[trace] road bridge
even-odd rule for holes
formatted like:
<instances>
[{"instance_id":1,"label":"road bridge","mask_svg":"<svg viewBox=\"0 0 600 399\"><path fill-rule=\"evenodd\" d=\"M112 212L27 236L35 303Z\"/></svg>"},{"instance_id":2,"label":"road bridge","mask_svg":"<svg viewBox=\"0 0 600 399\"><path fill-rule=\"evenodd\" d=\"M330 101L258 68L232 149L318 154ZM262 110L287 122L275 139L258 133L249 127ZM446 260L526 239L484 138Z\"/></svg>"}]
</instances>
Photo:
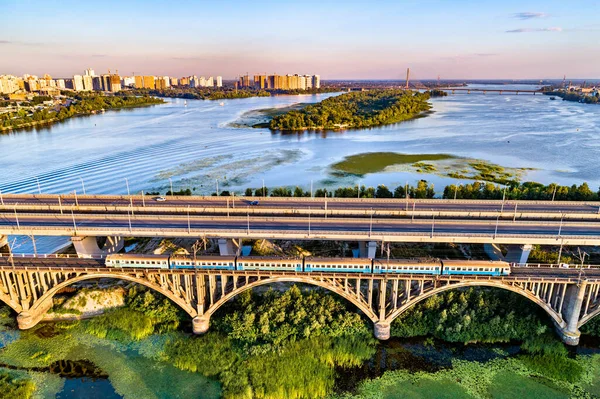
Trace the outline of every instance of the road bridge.
<instances>
[{"instance_id":1,"label":"road bridge","mask_svg":"<svg viewBox=\"0 0 600 399\"><path fill-rule=\"evenodd\" d=\"M379 339L389 339L390 325L398 317L424 299L447 290L476 286L504 289L524 296L541 307L551 318L563 340L574 346L579 342L579 328L600 313L600 270L591 268L576 270L547 267L515 267L512 275L503 277L458 275L445 276L437 275L290 272L142 269L105 268L101 260L70 258L4 258L0 259L0 300L16 311L19 328L26 329L35 326L52 306L52 298L63 289L81 281L108 278L130 281L143 285L162 294L184 310L193 320L193 333L201 334L209 330L210 318L221 306L245 290L277 282L301 283L317 286L334 293L349 301L374 323L374 334Z\"/></svg>"},{"instance_id":2,"label":"road bridge","mask_svg":"<svg viewBox=\"0 0 600 399\"><path fill-rule=\"evenodd\" d=\"M488 92L492 93L505 94L513 94L517 95L520 93L531 94L536 95L536 93L543 93L543 90L533 90L511 89L497 89L475 88L463 87L459 88L449 87L444 88L432 88L432 90L450 91L453 95L456 92L465 92L468 94L474 93L478 93L487 94Z\"/></svg>"},{"instance_id":3,"label":"road bridge","mask_svg":"<svg viewBox=\"0 0 600 399\"><path fill-rule=\"evenodd\" d=\"M600 245L600 202L507 201L425 200L399 199L263 198L254 206L248 205L256 198L214 197L168 197L165 201L157 202L147 196L5 195L0 196L0 245L8 235L51 236L70 236L77 251L81 255L96 256L118 251L123 246L123 237L201 237L221 239L220 246L226 255L234 251L230 240L245 238L261 239L328 240L358 241L365 255L374 252L374 242L434 242L459 243L512 244L510 258L519 263L525 263L532 244L555 245ZM102 249L95 243L98 236L110 237Z\"/></svg>"}]
</instances>

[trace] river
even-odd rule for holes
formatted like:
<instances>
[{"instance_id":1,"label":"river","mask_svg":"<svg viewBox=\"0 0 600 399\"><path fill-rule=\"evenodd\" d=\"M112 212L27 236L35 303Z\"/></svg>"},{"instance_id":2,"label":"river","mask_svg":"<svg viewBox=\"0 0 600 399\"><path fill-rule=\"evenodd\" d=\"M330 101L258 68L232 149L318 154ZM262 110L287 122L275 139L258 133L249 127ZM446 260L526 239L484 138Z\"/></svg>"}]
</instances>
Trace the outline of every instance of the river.
<instances>
[{"instance_id":1,"label":"river","mask_svg":"<svg viewBox=\"0 0 600 399\"><path fill-rule=\"evenodd\" d=\"M600 140L600 107L563 101L551 101L548 96L539 95L458 94L432 99L433 115L403 123L378 128L333 132L273 133L267 129L241 128L234 126L243 114L253 110L288 106L297 103L314 103L336 94L320 94L253 98L217 101L170 99L163 105L107 112L103 114L76 118L48 127L0 135L0 190L4 193L42 192L47 193L127 193L127 184L131 192L168 189L171 180L175 189L190 188L197 194L209 194L219 188L241 193L246 187L300 185L308 189L312 181L315 188L357 184L397 186L423 179L433 182L438 190L458 180L437 175L394 170L361 176L334 176L330 166L348 156L368 152L390 151L413 154L440 153L486 160L503 166L535 169L526 172L522 179L545 183L578 184L587 181L594 190L600 183ZM65 239L44 239L39 242L39 252L48 252L63 243ZM28 240L21 240L14 252L32 252L32 247ZM490 86L486 88L531 89L536 86L518 85Z\"/></svg>"}]
</instances>

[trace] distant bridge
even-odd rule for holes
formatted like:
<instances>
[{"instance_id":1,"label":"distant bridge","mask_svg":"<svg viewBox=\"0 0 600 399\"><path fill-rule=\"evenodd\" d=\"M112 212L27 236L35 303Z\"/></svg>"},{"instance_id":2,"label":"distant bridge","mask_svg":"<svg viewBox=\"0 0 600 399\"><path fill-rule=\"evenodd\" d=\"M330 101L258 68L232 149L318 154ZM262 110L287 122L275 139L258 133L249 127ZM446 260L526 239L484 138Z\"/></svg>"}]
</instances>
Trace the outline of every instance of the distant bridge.
<instances>
[{"instance_id":1,"label":"distant bridge","mask_svg":"<svg viewBox=\"0 0 600 399\"><path fill-rule=\"evenodd\" d=\"M543 93L543 90L534 90L512 89L492 89L470 88L466 87L460 88L446 87L441 88L432 88L429 90L438 90L450 92L453 94L456 92L471 94L471 92L476 93L480 93L485 94L489 93L508 94L513 94L517 95L521 93L527 94L531 94L535 95L538 93Z\"/></svg>"},{"instance_id":2,"label":"distant bridge","mask_svg":"<svg viewBox=\"0 0 600 399\"><path fill-rule=\"evenodd\" d=\"M145 269L105 268L100 260L88 259L45 259L14 257L12 265L6 257L0 259L0 300L16 311L19 328L27 329L36 325L53 305L53 297L63 289L77 282L102 278L109 278L129 281L143 285L167 297L192 317L194 333L201 334L209 329L210 317L224 304L245 290L277 282L290 282L314 285L335 293L354 305L374 323L374 335L383 340L390 338L390 326L393 321L420 301L447 290L464 287L480 286L504 289L522 295L538 305L551 317L563 341L574 346L579 342L579 328L600 312L600 270L521 267L513 268L513 275L500 277L465 275L438 275L386 274L243 271Z\"/></svg>"}]
</instances>

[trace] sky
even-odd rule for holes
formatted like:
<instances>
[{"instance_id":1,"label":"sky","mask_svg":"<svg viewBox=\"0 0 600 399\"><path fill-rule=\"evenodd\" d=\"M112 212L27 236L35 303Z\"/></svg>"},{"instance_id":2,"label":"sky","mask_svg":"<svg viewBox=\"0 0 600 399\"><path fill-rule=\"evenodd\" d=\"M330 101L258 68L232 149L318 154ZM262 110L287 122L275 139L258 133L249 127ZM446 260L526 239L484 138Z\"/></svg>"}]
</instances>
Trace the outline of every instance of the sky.
<instances>
[{"instance_id":1,"label":"sky","mask_svg":"<svg viewBox=\"0 0 600 399\"><path fill-rule=\"evenodd\" d=\"M0 0L0 74L49 74L54 77L69 77L91 67L98 73L118 70L120 75L218 76L231 79L244 74L275 73L320 74L322 79L403 79L409 66L414 79L555 79L600 78L600 0L501 0L396 0L344 1L322 0L286 1L265 0L243 1L233 0L207 1L105 0L97 2L62 0Z\"/></svg>"}]
</instances>

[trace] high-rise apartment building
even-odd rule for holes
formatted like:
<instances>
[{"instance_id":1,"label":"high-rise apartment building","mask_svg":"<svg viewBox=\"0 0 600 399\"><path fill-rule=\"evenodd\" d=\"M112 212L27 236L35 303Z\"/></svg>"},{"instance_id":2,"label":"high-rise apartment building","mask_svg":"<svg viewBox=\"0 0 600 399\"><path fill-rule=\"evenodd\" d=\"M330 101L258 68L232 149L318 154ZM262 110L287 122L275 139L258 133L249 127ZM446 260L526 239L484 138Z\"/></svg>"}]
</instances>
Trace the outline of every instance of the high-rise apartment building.
<instances>
[{"instance_id":1,"label":"high-rise apartment building","mask_svg":"<svg viewBox=\"0 0 600 399\"><path fill-rule=\"evenodd\" d=\"M59 89L64 89L66 88L65 84L65 80L63 79L57 79L56 82L56 87Z\"/></svg>"},{"instance_id":2,"label":"high-rise apartment building","mask_svg":"<svg viewBox=\"0 0 600 399\"><path fill-rule=\"evenodd\" d=\"M131 76L132 77L122 77L121 83L122 87L134 87L135 85L135 77Z\"/></svg>"},{"instance_id":3,"label":"high-rise apartment building","mask_svg":"<svg viewBox=\"0 0 600 399\"><path fill-rule=\"evenodd\" d=\"M92 77L96 76L94 70L90 68L89 68L85 70L84 75L85 76L90 76Z\"/></svg>"},{"instance_id":4,"label":"high-rise apartment building","mask_svg":"<svg viewBox=\"0 0 600 399\"><path fill-rule=\"evenodd\" d=\"M103 85L103 81L102 77L98 76L93 76L92 78L93 86L93 90L98 91L103 91L104 89Z\"/></svg>"},{"instance_id":5,"label":"high-rise apartment building","mask_svg":"<svg viewBox=\"0 0 600 399\"><path fill-rule=\"evenodd\" d=\"M121 91L122 87L121 86L121 79L119 75L117 74L111 74L113 75L109 75L109 82L110 82L108 90L112 92L117 92Z\"/></svg>"},{"instance_id":6,"label":"high-rise apartment building","mask_svg":"<svg viewBox=\"0 0 600 399\"><path fill-rule=\"evenodd\" d=\"M316 89L319 89L320 87L320 75L314 75L312 78L312 87Z\"/></svg>"},{"instance_id":7,"label":"high-rise apartment building","mask_svg":"<svg viewBox=\"0 0 600 399\"><path fill-rule=\"evenodd\" d=\"M222 87L223 85L222 78L221 76L217 76L216 79L216 87Z\"/></svg>"},{"instance_id":8,"label":"high-rise apartment building","mask_svg":"<svg viewBox=\"0 0 600 399\"><path fill-rule=\"evenodd\" d=\"M83 83L83 79L81 75L74 75L73 78L73 90L78 91L83 91L84 89Z\"/></svg>"},{"instance_id":9,"label":"high-rise apartment building","mask_svg":"<svg viewBox=\"0 0 600 399\"><path fill-rule=\"evenodd\" d=\"M93 76L89 75L84 75L83 77L82 75L83 86L83 90L88 91L92 91L93 89Z\"/></svg>"},{"instance_id":10,"label":"high-rise apartment building","mask_svg":"<svg viewBox=\"0 0 600 399\"><path fill-rule=\"evenodd\" d=\"M153 76L143 76L143 88L155 89L155 77Z\"/></svg>"},{"instance_id":11,"label":"high-rise apartment building","mask_svg":"<svg viewBox=\"0 0 600 399\"><path fill-rule=\"evenodd\" d=\"M11 75L4 75L0 76L0 94L10 94L15 92L19 90L19 86L18 82L19 80L20 79L15 76Z\"/></svg>"},{"instance_id":12,"label":"high-rise apartment building","mask_svg":"<svg viewBox=\"0 0 600 399\"><path fill-rule=\"evenodd\" d=\"M170 80L170 85L173 86L178 86L179 84L179 82L177 78L173 77L171 77Z\"/></svg>"}]
</instances>

